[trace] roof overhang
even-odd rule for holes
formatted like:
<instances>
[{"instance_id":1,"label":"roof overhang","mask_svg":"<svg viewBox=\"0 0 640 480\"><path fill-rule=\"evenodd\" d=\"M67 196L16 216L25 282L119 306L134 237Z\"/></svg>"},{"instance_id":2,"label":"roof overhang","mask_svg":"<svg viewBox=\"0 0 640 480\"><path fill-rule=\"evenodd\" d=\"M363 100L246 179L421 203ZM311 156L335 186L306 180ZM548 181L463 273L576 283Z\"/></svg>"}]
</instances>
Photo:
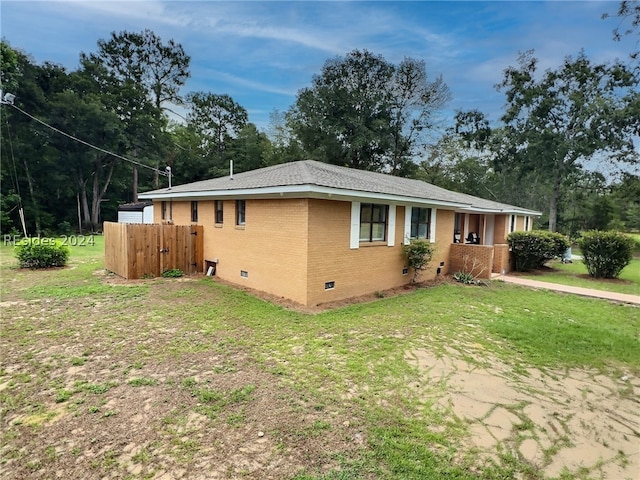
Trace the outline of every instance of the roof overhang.
<instances>
[{"instance_id":1,"label":"roof overhang","mask_svg":"<svg viewBox=\"0 0 640 480\"><path fill-rule=\"evenodd\" d=\"M466 213L493 214L514 214L538 216L542 213L523 209L511 208L499 209L478 207L468 203L439 200L396 194L389 194L321 186L313 184L303 184L301 185L278 186L217 190L189 191L177 191L168 188L138 195L139 199L158 200L180 200L184 201L237 199L310 198L343 201L360 201L381 202L400 205L422 205L436 207L444 207Z\"/></svg>"},{"instance_id":2,"label":"roof overhang","mask_svg":"<svg viewBox=\"0 0 640 480\"><path fill-rule=\"evenodd\" d=\"M241 199L254 198L258 199L281 198L311 198L347 201L381 201L394 204L421 204L435 206L444 206L452 208L460 208L471 207L465 203L445 201L414 197L399 194L393 195L381 193L334 188L309 184L299 185L240 189L179 192L168 189L147 193L139 194L139 198L143 199L164 200L192 200L215 199Z\"/></svg>"}]
</instances>

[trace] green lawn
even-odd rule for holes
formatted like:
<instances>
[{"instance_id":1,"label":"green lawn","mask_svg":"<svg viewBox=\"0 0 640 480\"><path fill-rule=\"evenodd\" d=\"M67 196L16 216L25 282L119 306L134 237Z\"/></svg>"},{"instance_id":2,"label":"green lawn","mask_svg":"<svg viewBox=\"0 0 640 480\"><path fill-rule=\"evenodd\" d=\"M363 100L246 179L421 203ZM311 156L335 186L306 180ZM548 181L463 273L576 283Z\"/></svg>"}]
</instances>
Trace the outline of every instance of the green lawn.
<instances>
[{"instance_id":1,"label":"green lawn","mask_svg":"<svg viewBox=\"0 0 640 480\"><path fill-rule=\"evenodd\" d=\"M539 270L533 273L521 275L525 278L560 284L594 289L636 295L640 295L640 258L634 258L629 265L624 268L618 279L597 279L589 276L585 264L580 260L575 260L569 264L564 264L559 261L554 261L547 263L548 269Z\"/></svg>"},{"instance_id":2,"label":"green lawn","mask_svg":"<svg viewBox=\"0 0 640 480\"><path fill-rule=\"evenodd\" d=\"M151 478L169 468L158 459L170 459L175 471L198 471L198 461L238 436L247 450L259 438L248 426L277 416L272 426L263 426L268 436L280 438L275 455L292 464L286 479L543 479L543 473L506 450L499 453L495 462L484 462L464 446L469 431L464 423L433 409L409 387L422 377L406 360L407 351L426 349L440 357L455 353L479 366L493 358L500 359L514 376L533 368L557 373L578 367L613 377L640 375L639 309L603 301L527 289L497 282L485 287L445 284L402 295L314 314L289 310L202 277L121 282L102 270L103 239L97 236L95 246L73 247L69 268L46 271L16 270L10 246L0 246L3 312L1 343L4 367L0 372L2 417L13 418L20 413L22 420L2 432L3 457L19 474L43 477L67 469L77 477ZM115 407L122 398L132 410L151 398L163 415L149 419L150 429L136 438L136 410L129 415ZM558 265L558 275L573 278L579 265ZM121 451L134 437L143 448L126 457ZM363 442L354 445L344 431L347 424ZM585 472L563 475L562 480L591 478ZM60 409L67 414L51 425L44 420L60 414ZM638 274L624 275L637 288ZM206 418L205 428L193 423L195 418ZM137 465L133 475L122 458ZM238 471L226 473L232 478L245 475ZM87 374L79 380L75 368Z\"/></svg>"}]
</instances>

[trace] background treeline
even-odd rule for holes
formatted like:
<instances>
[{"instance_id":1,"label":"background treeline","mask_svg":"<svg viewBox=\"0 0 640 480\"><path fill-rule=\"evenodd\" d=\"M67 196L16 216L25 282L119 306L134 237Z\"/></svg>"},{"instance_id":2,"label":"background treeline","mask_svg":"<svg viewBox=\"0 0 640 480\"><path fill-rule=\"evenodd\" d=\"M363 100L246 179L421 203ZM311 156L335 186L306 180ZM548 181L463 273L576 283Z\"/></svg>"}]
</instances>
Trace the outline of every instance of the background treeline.
<instances>
[{"instance_id":1,"label":"background treeline","mask_svg":"<svg viewBox=\"0 0 640 480\"><path fill-rule=\"evenodd\" d=\"M1 40L1 89L16 96L15 104L0 107L1 155L1 233L22 232L21 214L30 235L99 230L102 221L116 219L117 205L135 200L137 192L166 186L165 167L172 167L174 185L228 174L229 160L233 160L235 173L306 158L352 167L417 178L449 189L545 212L538 225L568 234L587 229L640 230L640 179L637 168L640 128L639 62L635 51L626 60L597 65L580 52L555 69L540 73L534 52L522 53L516 66L507 68L498 89L505 93L504 111L497 125L492 125L481 111L456 112L454 118L447 118L445 108L452 95L441 77L430 75L423 60L406 58L396 65L369 51L354 50L341 57L328 59L320 72L312 77L309 87L301 89L288 112L274 111L265 133L249 121L247 110L224 93L198 92L182 93L190 76L190 56L174 40L164 41L148 30L141 32L114 32L109 39L98 41L95 53L81 53L79 67L74 72L48 62L37 64L27 53ZM618 15L633 22L625 34L637 35L638 2L622 2ZM94 150L70 136L101 148Z\"/></svg>"}]
</instances>

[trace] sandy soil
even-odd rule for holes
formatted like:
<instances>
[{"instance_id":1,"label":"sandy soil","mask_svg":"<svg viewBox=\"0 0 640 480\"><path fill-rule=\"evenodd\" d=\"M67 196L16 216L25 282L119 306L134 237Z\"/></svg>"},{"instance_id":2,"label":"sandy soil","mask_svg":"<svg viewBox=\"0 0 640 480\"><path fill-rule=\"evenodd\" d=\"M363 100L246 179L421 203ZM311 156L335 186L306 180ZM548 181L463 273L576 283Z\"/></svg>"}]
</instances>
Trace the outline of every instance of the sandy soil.
<instances>
[{"instance_id":1,"label":"sandy soil","mask_svg":"<svg viewBox=\"0 0 640 480\"><path fill-rule=\"evenodd\" d=\"M414 386L424 399L434 400L443 411L453 413L468 424L471 434L471 448L476 449L489 458L496 458L497 452L510 451L517 457L542 470L546 476L553 478L565 473L589 472L590 478L637 480L640 476L640 400L632 393L640 388L640 379L624 375L620 378L609 378L598 373L580 370L544 371L529 369L522 375L515 375L512 369L484 352L480 345L469 345L465 350L465 358L475 358L472 363L463 359L460 350L450 349L449 356L439 357L424 349L407 352L406 359L422 372L425 380Z\"/></svg>"}]
</instances>

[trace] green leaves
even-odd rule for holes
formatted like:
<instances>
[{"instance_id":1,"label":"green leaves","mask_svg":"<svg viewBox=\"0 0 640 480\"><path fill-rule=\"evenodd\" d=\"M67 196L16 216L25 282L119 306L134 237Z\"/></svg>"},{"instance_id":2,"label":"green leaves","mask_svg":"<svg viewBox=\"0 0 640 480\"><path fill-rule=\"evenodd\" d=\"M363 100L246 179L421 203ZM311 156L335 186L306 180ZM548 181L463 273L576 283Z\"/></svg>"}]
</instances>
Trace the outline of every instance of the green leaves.
<instances>
[{"instance_id":1,"label":"green leaves","mask_svg":"<svg viewBox=\"0 0 640 480\"><path fill-rule=\"evenodd\" d=\"M23 240L15 246L15 254L19 262L20 268L25 268L38 269L65 266L69 256L69 248L63 245L58 240L47 238L31 238Z\"/></svg>"},{"instance_id":2,"label":"green leaves","mask_svg":"<svg viewBox=\"0 0 640 480\"><path fill-rule=\"evenodd\" d=\"M633 239L619 232L613 231L601 231L594 230L583 233L578 242L583 255L583 260L590 275L599 278L617 278L624 267L628 265L631 261L633 253L634 243Z\"/></svg>"},{"instance_id":3,"label":"green leaves","mask_svg":"<svg viewBox=\"0 0 640 480\"><path fill-rule=\"evenodd\" d=\"M428 80L424 62L408 58L394 66L382 57L365 50L353 50L345 56L329 60L325 64L320 74L313 77L312 86L299 91L296 103L288 113L288 124L310 157L318 160L359 169L378 171L387 170L394 174L407 174L412 166L410 160L417 151L420 141L432 126L432 115L449 100L449 92L441 77L432 82Z\"/></svg>"},{"instance_id":4,"label":"green leaves","mask_svg":"<svg viewBox=\"0 0 640 480\"><path fill-rule=\"evenodd\" d=\"M533 270L540 267L547 261L560 256L570 247L570 243L563 235L546 231L520 231L511 233L506 239L515 258L515 270L520 272Z\"/></svg>"},{"instance_id":5,"label":"green leaves","mask_svg":"<svg viewBox=\"0 0 640 480\"><path fill-rule=\"evenodd\" d=\"M414 270L414 275L412 281L416 282L422 271L426 269L429 263L433 258L435 251L435 247L429 242L421 240L413 240L407 245L403 245L403 252L407 258L407 263L408 267Z\"/></svg>"},{"instance_id":6,"label":"green leaves","mask_svg":"<svg viewBox=\"0 0 640 480\"><path fill-rule=\"evenodd\" d=\"M631 70L619 63L610 66L605 64L593 64L582 51L575 59L569 56L558 69L545 71L540 77L537 71L537 60L531 50L521 55L518 67L510 67L506 70L504 79L498 88L505 90L507 101L506 110L502 118L509 134L502 139L515 148L502 150L508 154L499 163L508 164L515 168L533 171L542 180L548 182L552 190L549 200L549 229L556 231L558 203L567 186L565 182L583 169L582 162L596 155L614 165L619 162L635 163L638 159L633 144L633 136L637 135L639 120L638 116L632 114L634 106L638 101L638 78Z\"/></svg>"}]
</instances>

